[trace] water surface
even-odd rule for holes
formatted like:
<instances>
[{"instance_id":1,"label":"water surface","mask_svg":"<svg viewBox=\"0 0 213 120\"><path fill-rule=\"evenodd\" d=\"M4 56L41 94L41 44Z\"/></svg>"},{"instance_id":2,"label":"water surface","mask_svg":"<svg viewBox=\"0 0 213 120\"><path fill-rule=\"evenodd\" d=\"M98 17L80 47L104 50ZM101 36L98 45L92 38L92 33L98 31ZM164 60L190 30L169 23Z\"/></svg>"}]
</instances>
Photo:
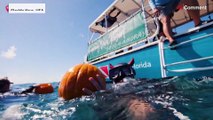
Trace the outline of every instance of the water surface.
<instances>
[{"instance_id":1,"label":"water surface","mask_svg":"<svg viewBox=\"0 0 213 120\"><path fill-rule=\"evenodd\" d=\"M140 113L145 115L147 120L209 120L213 120L213 79L209 78L202 79L198 80L193 79L186 77L179 77L161 80L161 79L134 80L114 86L110 83L108 86L109 91L97 92L93 95L79 98L67 101L58 98L57 88L58 90L58 83L53 83L54 89L54 93L43 95L27 94L29 95L21 94L15 95L11 93L0 94L0 119L16 119L27 120L31 119L60 120L64 119L75 120L121 120L138 119L133 114L129 108L132 107L137 109L141 109L142 104L144 113ZM20 91L32 85L33 84L23 84L19 85L12 85L12 91ZM132 103L136 101L139 104L133 105ZM152 108L151 113L149 108Z\"/></svg>"}]
</instances>

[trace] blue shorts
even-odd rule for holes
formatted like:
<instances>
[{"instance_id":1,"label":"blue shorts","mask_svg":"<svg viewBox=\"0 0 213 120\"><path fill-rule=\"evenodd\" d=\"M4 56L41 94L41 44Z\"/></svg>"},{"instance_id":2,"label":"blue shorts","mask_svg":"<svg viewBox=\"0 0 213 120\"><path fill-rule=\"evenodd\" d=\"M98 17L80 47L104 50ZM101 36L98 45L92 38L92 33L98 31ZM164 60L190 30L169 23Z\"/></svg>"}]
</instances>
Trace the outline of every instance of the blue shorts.
<instances>
[{"instance_id":1,"label":"blue shorts","mask_svg":"<svg viewBox=\"0 0 213 120\"><path fill-rule=\"evenodd\" d=\"M176 8L178 5L180 1L181 0L170 0L170 2L164 5L156 6L160 13L158 17L159 17L160 20L163 16L170 16L171 17L174 12L176 9Z\"/></svg>"}]
</instances>

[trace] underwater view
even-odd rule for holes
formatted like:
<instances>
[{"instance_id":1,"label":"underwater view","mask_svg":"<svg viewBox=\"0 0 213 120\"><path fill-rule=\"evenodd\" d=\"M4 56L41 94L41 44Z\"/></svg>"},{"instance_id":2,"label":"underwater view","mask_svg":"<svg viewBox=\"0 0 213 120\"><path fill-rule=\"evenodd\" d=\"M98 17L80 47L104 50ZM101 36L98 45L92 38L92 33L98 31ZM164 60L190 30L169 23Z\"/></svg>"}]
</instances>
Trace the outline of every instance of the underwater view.
<instances>
[{"instance_id":1,"label":"underwater view","mask_svg":"<svg viewBox=\"0 0 213 120\"><path fill-rule=\"evenodd\" d=\"M33 93L25 94L16 94L9 92L0 95L0 119L9 120L19 119L24 120L34 119L57 120L67 119L72 120L132 120L136 119L159 120L213 120L213 79L205 77L202 79L197 80L186 77L176 77L165 79L144 79L138 80L130 79L126 82L114 85L108 84L108 91L100 91L90 96L85 96L67 101L64 100L58 97L58 83L52 83L54 87L54 93L41 95L31 94ZM17 92L29 87L33 84L18 84L12 86L12 90ZM137 112L135 113L131 111L132 106L136 109L142 109L144 118L137 117ZM134 101L138 102L133 106Z\"/></svg>"}]
</instances>

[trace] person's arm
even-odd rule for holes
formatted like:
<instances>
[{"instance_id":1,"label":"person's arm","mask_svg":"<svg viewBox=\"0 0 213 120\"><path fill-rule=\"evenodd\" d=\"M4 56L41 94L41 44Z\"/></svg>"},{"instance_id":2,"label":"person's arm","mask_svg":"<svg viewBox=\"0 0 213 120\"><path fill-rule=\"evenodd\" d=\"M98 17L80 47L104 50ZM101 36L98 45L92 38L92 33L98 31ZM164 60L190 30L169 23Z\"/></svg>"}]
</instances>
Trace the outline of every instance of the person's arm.
<instances>
[{"instance_id":1,"label":"person's arm","mask_svg":"<svg viewBox=\"0 0 213 120\"><path fill-rule=\"evenodd\" d=\"M112 12L116 10L116 8L113 8L109 13L108 15L110 16Z\"/></svg>"},{"instance_id":2,"label":"person's arm","mask_svg":"<svg viewBox=\"0 0 213 120\"><path fill-rule=\"evenodd\" d=\"M37 86L32 86L27 89L21 92L21 94L23 94L32 93L33 91L36 87Z\"/></svg>"},{"instance_id":3,"label":"person's arm","mask_svg":"<svg viewBox=\"0 0 213 120\"><path fill-rule=\"evenodd\" d=\"M121 12L120 10L116 15L115 17L117 17Z\"/></svg>"}]
</instances>

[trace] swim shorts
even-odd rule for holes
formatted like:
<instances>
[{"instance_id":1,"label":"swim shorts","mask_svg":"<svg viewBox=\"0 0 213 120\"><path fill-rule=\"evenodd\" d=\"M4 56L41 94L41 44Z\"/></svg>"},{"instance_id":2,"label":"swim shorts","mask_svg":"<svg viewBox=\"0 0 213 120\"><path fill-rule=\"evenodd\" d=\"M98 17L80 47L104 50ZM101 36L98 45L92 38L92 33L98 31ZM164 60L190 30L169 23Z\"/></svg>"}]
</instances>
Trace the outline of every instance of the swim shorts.
<instances>
[{"instance_id":1,"label":"swim shorts","mask_svg":"<svg viewBox=\"0 0 213 120\"><path fill-rule=\"evenodd\" d=\"M164 16L170 16L171 17L176 9L176 8L178 5L180 1L181 0L170 0L170 2L164 5L156 6L158 10L159 8L160 13L158 17L160 19Z\"/></svg>"}]
</instances>

